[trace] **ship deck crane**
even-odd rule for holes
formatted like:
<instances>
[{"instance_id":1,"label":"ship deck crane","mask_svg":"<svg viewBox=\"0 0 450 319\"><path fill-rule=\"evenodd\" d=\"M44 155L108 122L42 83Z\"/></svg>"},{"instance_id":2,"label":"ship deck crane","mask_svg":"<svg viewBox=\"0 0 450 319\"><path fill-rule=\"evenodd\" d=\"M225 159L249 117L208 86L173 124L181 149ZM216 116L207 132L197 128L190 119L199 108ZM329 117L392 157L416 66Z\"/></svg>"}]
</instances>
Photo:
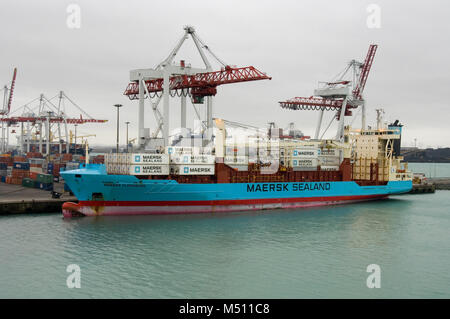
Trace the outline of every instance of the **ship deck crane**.
<instances>
[{"instance_id":1,"label":"ship deck crane","mask_svg":"<svg viewBox=\"0 0 450 319\"><path fill-rule=\"evenodd\" d=\"M336 111L336 115L329 124L322 136L331 125L333 120L337 119L339 123L338 131L335 138L339 140L343 138L344 130L344 117L352 115L352 110L361 105L362 117L362 121L361 126L363 130L366 127L365 102L362 95L368 78L378 45L372 44L369 47L364 63L353 60L349 63L344 71L339 75L337 80L329 82L325 82L323 86L314 92L314 96L308 97L297 97L284 101L278 102L282 108L294 110L318 110L320 112L315 134L315 139L319 138L324 111ZM352 81L348 81L343 79L350 71L352 71Z\"/></svg>"},{"instance_id":2,"label":"ship deck crane","mask_svg":"<svg viewBox=\"0 0 450 319\"><path fill-rule=\"evenodd\" d=\"M140 69L130 71L130 81L124 93L132 100L139 100L138 144L140 149L144 148L148 138L144 124L144 102L146 98L150 100L153 112L157 122L157 127L153 135L155 139L161 131L164 145L168 145L169 137L169 96L181 96L181 128L186 128L186 97L190 96L196 113L199 118L199 113L194 104L202 104L206 96L206 129L213 129L213 114L212 97L216 95L218 85L268 79L272 79L252 66L240 68L233 67L217 57L211 50L199 37L192 26L185 26L184 34L167 58L160 63L153 69ZM183 44L190 37L191 37L204 64L204 68L193 68L189 66L182 60L178 66L171 63ZM214 71L205 53L209 53L223 68L219 71ZM159 112L158 105L163 99L163 112ZM154 102L150 99L157 97ZM213 136L209 132L206 136Z\"/></svg>"}]
</instances>

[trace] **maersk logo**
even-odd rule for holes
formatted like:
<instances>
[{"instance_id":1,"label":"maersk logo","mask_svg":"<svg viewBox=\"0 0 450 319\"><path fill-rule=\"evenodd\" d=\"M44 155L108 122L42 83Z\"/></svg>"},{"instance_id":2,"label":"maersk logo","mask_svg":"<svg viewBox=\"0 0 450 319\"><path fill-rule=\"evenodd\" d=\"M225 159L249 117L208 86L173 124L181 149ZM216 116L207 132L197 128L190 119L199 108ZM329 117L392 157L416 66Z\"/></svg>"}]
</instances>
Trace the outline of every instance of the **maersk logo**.
<instances>
[{"instance_id":1,"label":"maersk logo","mask_svg":"<svg viewBox=\"0 0 450 319\"><path fill-rule=\"evenodd\" d=\"M140 167L138 166L136 167L135 168L135 173L140 173Z\"/></svg>"},{"instance_id":2,"label":"maersk logo","mask_svg":"<svg viewBox=\"0 0 450 319\"><path fill-rule=\"evenodd\" d=\"M297 166L298 163L297 160L293 160L293 165L296 166Z\"/></svg>"},{"instance_id":3,"label":"maersk logo","mask_svg":"<svg viewBox=\"0 0 450 319\"><path fill-rule=\"evenodd\" d=\"M168 154L172 154L173 153L173 149L174 148L170 147L168 149Z\"/></svg>"},{"instance_id":4,"label":"maersk logo","mask_svg":"<svg viewBox=\"0 0 450 319\"><path fill-rule=\"evenodd\" d=\"M183 158L183 162L186 163L188 163L189 159L189 156L184 156Z\"/></svg>"},{"instance_id":5,"label":"maersk logo","mask_svg":"<svg viewBox=\"0 0 450 319\"><path fill-rule=\"evenodd\" d=\"M184 167L184 173L187 173L185 174L189 173L189 167Z\"/></svg>"},{"instance_id":6,"label":"maersk logo","mask_svg":"<svg viewBox=\"0 0 450 319\"><path fill-rule=\"evenodd\" d=\"M136 155L135 158L135 162L140 162L141 161L140 156L141 155Z\"/></svg>"},{"instance_id":7,"label":"maersk logo","mask_svg":"<svg viewBox=\"0 0 450 319\"><path fill-rule=\"evenodd\" d=\"M298 156L298 153L295 149L293 153L294 156Z\"/></svg>"}]
</instances>

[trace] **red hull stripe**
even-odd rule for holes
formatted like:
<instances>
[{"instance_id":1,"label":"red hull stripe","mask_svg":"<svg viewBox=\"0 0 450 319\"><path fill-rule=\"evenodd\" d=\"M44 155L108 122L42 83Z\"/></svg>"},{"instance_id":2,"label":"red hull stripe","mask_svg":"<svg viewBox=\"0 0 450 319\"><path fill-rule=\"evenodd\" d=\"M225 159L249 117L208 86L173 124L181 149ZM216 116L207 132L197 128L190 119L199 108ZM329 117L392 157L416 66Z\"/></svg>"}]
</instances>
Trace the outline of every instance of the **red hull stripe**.
<instances>
[{"instance_id":1,"label":"red hull stripe","mask_svg":"<svg viewBox=\"0 0 450 319\"><path fill-rule=\"evenodd\" d=\"M80 201L79 206L182 206L227 205L259 204L282 203L316 202L322 202L354 200L373 199L387 197L387 194L382 194L380 195L372 195L350 196L315 197L301 198L274 198L256 199L234 200L223 200L201 201Z\"/></svg>"}]
</instances>

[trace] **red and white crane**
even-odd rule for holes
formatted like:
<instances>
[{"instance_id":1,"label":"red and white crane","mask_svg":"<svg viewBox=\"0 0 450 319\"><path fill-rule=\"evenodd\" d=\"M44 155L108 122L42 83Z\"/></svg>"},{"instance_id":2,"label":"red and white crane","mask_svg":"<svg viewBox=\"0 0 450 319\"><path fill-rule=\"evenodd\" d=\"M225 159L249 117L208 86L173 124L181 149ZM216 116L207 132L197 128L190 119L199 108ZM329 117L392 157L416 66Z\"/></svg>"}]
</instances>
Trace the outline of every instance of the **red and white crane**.
<instances>
[{"instance_id":1,"label":"red and white crane","mask_svg":"<svg viewBox=\"0 0 450 319\"><path fill-rule=\"evenodd\" d=\"M46 143L45 154L48 155L50 151L50 144L55 144L59 145L59 153L63 153L63 144L65 143L67 154L70 151L68 125L72 124L76 125L88 123L105 123L107 120L93 118L80 107L62 91L50 99L43 94L26 104L10 113L8 117L1 118L2 123L7 123L8 126L15 125L20 123L20 136L18 136L18 144L21 152L31 152L31 144L37 142L39 152L43 153L43 144ZM39 141L34 141L31 135L39 136ZM62 124L65 132L64 137L61 131ZM68 116L68 112L79 116ZM58 137L57 142L53 142L54 137ZM70 105L72 110L67 110Z\"/></svg>"},{"instance_id":2,"label":"red and white crane","mask_svg":"<svg viewBox=\"0 0 450 319\"><path fill-rule=\"evenodd\" d=\"M339 123L338 131L336 135L336 139L342 139L344 131L344 122L345 116L351 116L354 109L361 105L362 119L362 129L366 128L365 101L362 96L378 45L372 44L369 47L364 63L352 60L341 74L338 75L336 80L329 82L324 82L320 88L315 90L314 96L308 97L297 97L284 101L279 102L281 107L293 110L319 110L320 112L315 134L315 139L319 139L322 120L324 111L336 111L336 115L332 120L337 119ZM348 75L350 70L352 74L351 80L344 80L344 76ZM330 126L331 122L326 129Z\"/></svg>"},{"instance_id":3,"label":"red and white crane","mask_svg":"<svg viewBox=\"0 0 450 319\"><path fill-rule=\"evenodd\" d=\"M123 94L134 100L139 99L138 145L142 150L150 139L149 129L144 128L144 100L149 97L157 123L157 127L151 139L160 145L168 145L169 135L169 97L181 96L181 128L186 130L186 96L190 97L195 111L200 119L199 113L194 104L203 104L206 96L206 130L213 128L212 98L217 92L217 86L226 84L268 79L272 79L252 66L240 68L232 67L221 60L210 49L198 36L191 25L184 28L185 33L168 57L160 63L153 69L140 69L130 71L130 82ZM189 37L191 37L204 64L204 68L192 68L181 61L179 65L174 65L172 61L183 44ZM222 67L220 71L213 71L210 63L205 53L209 53ZM163 110L162 115L158 108L161 98L163 102ZM162 131L162 138L161 143L157 141L158 134Z\"/></svg>"},{"instance_id":4,"label":"red and white crane","mask_svg":"<svg viewBox=\"0 0 450 319\"><path fill-rule=\"evenodd\" d=\"M11 83L10 88L9 88L5 85L3 89L4 93L4 96L2 109L0 109L0 114L1 116L6 115L9 113L11 107L14 89L16 78L17 72L17 68L14 68L13 75Z\"/></svg>"},{"instance_id":5,"label":"red and white crane","mask_svg":"<svg viewBox=\"0 0 450 319\"><path fill-rule=\"evenodd\" d=\"M6 85L3 87L3 102L2 107L0 110L0 118L2 118L9 114L11 107L16 78L17 72L17 68L14 68L13 75L10 87ZM8 132L8 128L2 121L1 126L0 152L5 152L7 149L8 139L9 137Z\"/></svg>"}]
</instances>

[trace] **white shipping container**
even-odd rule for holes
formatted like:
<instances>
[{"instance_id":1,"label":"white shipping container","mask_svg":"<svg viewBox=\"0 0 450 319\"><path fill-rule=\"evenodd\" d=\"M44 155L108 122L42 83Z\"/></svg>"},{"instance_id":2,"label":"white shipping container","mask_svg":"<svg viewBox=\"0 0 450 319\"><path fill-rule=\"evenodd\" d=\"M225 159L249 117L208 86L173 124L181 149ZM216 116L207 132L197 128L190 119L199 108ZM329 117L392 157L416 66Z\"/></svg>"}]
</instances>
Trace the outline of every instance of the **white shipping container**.
<instances>
[{"instance_id":1,"label":"white shipping container","mask_svg":"<svg viewBox=\"0 0 450 319\"><path fill-rule=\"evenodd\" d=\"M129 165L128 168L128 174L131 175L169 175L169 165L159 165L150 164L146 165Z\"/></svg>"},{"instance_id":2,"label":"white shipping container","mask_svg":"<svg viewBox=\"0 0 450 319\"><path fill-rule=\"evenodd\" d=\"M127 159L127 163L134 164L169 164L169 156L166 154L158 154L138 153L134 153L132 154L128 154Z\"/></svg>"},{"instance_id":3,"label":"white shipping container","mask_svg":"<svg viewBox=\"0 0 450 319\"><path fill-rule=\"evenodd\" d=\"M118 155L119 154L105 154L105 163L117 163L119 162Z\"/></svg>"},{"instance_id":4,"label":"white shipping container","mask_svg":"<svg viewBox=\"0 0 450 319\"><path fill-rule=\"evenodd\" d=\"M129 164L130 162L130 155L132 154L126 153L122 154L118 154L120 155L120 164Z\"/></svg>"},{"instance_id":5,"label":"white shipping container","mask_svg":"<svg viewBox=\"0 0 450 319\"><path fill-rule=\"evenodd\" d=\"M316 158L318 155L318 150L316 149L294 149L292 152L292 157L311 158Z\"/></svg>"},{"instance_id":6,"label":"white shipping container","mask_svg":"<svg viewBox=\"0 0 450 319\"><path fill-rule=\"evenodd\" d=\"M118 174L117 169L117 165L115 164L110 164L107 168L107 173L110 174Z\"/></svg>"},{"instance_id":7,"label":"white shipping container","mask_svg":"<svg viewBox=\"0 0 450 319\"><path fill-rule=\"evenodd\" d=\"M170 157L170 162L174 164L208 164L210 165L215 163L215 156L213 155L195 155L185 154L183 155L175 155Z\"/></svg>"},{"instance_id":8,"label":"white shipping container","mask_svg":"<svg viewBox=\"0 0 450 319\"><path fill-rule=\"evenodd\" d=\"M323 149L319 149L318 151L318 155L321 156L339 156L340 154L340 150L335 148L325 148Z\"/></svg>"},{"instance_id":9,"label":"white shipping container","mask_svg":"<svg viewBox=\"0 0 450 319\"><path fill-rule=\"evenodd\" d=\"M293 159L292 162L292 167L317 167L317 159L312 158L310 159Z\"/></svg>"},{"instance_id":10,"label":"white shipping container","mask_svg":"<svg viewBox=\"0 0 450 319\"><path fill-rule=\"evenodd\" d=\"M106 164L107 173L110 174L115 174L115 167L116 165L111 163L107 163L109 164Z\"/></svg>"},{"instance_id":11,"label":"white shipping container","mask_svg":"<svg viewBox=\"0 0 450 319\"><path fill-rule=\"evenodd\" d=\"M121 164L120 167L119 171L121 175L125 175L129 174L130 166L129 164Z\"/></svg>"},{"instance_id":12,"label":"white shipping container","mask_svg":"<svg viewBox=\"0 0 450 319\"><path fill-rule=\"evenodd\" d=\"M179 175L214 175L215 173L215 165L172 165L171 168L171 173Z\"/></svg>"},{"instance_id":13,"label":"white shipping container","mask_svg":"<svg viewBox=\"0 0 450 319\"><path fill-rule=\"evenodd\" d=\"M340 165L340 157L336 156L320 156L319 155L318 160L319 165L330 166L336 166Z\"/></svg>"},{"instance_id":14,"label":"white shipping container","mask_svg":"<svg viewBox=\"0 0 450 319\"><path fill-rule=\"evenodd\" d=\"M171 146L167 146L165 150L165 153L169 155L182 154L192 154L193 150L193 147L172 146Z\"/></svg>"},{"instance_id":15,"label":"white shipping container","mask_svg":"<svg viewBox=\"0 0 450 319\"><path fill-rule=\"evenodd\" d=\"M213 148L211 147L193 147L192 150L192 154L195 155L212 155L213 151Z\"/></svg>"}]
</instances>

